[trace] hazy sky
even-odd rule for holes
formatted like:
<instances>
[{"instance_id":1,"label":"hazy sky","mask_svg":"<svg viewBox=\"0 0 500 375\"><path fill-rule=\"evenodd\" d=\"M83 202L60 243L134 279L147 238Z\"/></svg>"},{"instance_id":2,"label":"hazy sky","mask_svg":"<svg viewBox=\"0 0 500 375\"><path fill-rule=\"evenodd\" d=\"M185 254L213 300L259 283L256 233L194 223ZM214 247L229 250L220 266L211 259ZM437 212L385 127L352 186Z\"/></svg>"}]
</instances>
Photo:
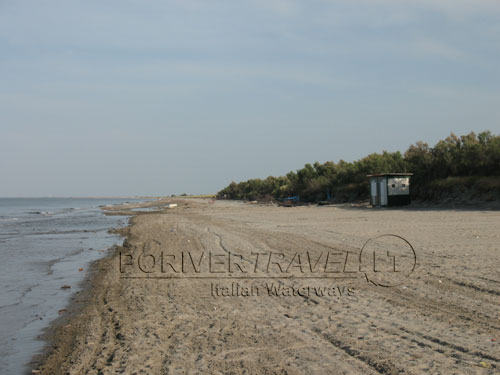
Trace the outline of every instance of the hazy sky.
<instances>
[{"instance_id":1,"label":"hazy sky","mask_svg":"<svg viewBox=\"0 0 500 375\"><path fill-rule=\"evenodd\" d=\"M419 139L433 144L453 131L458 134L487 129L500 134L500 0L310 0L214 1L206 0L150 1L142 0L28 1L0 0L0 196L155 195L216 192L233 180L280 175L314 161L355 160L372 152L403 150Z\"/></svg>"}]
</instances>

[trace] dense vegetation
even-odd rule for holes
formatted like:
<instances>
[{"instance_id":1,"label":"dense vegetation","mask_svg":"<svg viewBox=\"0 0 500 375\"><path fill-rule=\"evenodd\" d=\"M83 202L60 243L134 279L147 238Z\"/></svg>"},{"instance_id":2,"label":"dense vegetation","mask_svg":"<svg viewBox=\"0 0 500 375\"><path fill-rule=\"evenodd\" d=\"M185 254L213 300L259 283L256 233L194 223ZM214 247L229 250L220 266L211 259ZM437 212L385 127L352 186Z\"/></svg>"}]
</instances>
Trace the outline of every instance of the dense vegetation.
<instances>
[{"instance_id":1,"label":"dense vegetation","mask_svg":"<svg viewBox=\"0 0 500 375\"><path fill-rule=\"evenodd\" d=\"M459 137L453 134L431 147L426 143L421 142L411 145L405 153L391 152L374 153L354 162L348 162L341 160L337 163L330 161L323 163L306 164L303 168L280 177L268 177L264 179L252 179L238 183L233 182L217 194L217 198L257 200L279 199L291 196L299 196L301 201L311 202L329 199L339 202L365 200L369 193L366 175L379 173L410 172L414 174L412 181L412 196L427 199L435 198L440 192L454 189L458 186L468 188L487 185L488 189L500 190L499 179L490 176L500 176L500 135L494 135L488 130L477 135L473 132Z\"/></svg>"}]
</instances>

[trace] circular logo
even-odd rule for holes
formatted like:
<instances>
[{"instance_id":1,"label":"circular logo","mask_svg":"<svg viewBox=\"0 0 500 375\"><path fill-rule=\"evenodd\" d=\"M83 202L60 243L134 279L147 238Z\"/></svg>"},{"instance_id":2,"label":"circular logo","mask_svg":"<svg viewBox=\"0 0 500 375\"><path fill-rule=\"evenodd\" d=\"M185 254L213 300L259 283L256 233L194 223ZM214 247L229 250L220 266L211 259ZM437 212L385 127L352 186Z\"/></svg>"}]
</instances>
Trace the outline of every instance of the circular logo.
<instances>
[{"instance_id":1,"label":"circular logo","mask_svg":"<svg viewBox=\"0 0 500 375\"><path fill-rule=\"evenodd\" d=\"M391 287L399 285L409 278L415 269L417 260L416 253L413 247L408 240L400 236L392 234L384 234L372 238L365 242L362 248L359 256L360 272L364 272L367 281L379 286L386 287Z\"/></svg>"}]
</instances>

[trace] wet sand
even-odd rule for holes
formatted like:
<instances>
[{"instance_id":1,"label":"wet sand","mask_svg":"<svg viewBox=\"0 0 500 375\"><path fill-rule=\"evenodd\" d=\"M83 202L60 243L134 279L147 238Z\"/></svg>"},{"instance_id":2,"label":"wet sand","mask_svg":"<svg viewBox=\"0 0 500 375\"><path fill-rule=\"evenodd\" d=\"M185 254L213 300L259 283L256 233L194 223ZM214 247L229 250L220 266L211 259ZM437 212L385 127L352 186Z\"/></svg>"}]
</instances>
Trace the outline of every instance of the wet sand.
<instances>
[{"instance_id":1,"label":"wet sand","mask_svg":"<svg viewBox=\"0 0 500 375\"><path fill-rule=\"evenodd\" d=\"M500 362L500 211L478 209L378 209L344 206L306 206L289 208L199 199L172 200L178 207L155 211L134 212L123 246L115 248L113 255L94 264L96 271L87 291L78 296L72 312L54 327L51 340L52 346L39 373L50 374L420 374L498 374ZM397 286L384 287L379 280L380 273L363 273L356 263L361 250L368 240L383 234L395 234L403 237L416 251L416 267L408 278L403 277ZM295 259L290 272L284 272L285 264L273 258L270 262L266 254L282 254L288 260L300 253L303 264L308 253L316 260L327 253L352 255L346 262L330 261L331 273L313 273ZM255 253L262 254L259 272L254 267ZM389 244L387 257L397 254L397 245ZM228 256L234 272L228 272ZM142 269L138 260L143 253ZM186 263L179 262L181 255Z\"/></svg>"}]
</instances>

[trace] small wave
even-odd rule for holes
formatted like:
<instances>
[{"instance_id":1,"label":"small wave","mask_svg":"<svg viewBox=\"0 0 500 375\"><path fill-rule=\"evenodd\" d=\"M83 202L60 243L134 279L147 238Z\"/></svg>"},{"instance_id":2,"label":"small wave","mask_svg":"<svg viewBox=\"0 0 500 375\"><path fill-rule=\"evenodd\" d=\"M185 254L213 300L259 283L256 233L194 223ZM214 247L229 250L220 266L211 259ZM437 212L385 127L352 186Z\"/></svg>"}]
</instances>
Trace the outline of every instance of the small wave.
<instances>
[{"instance_id":1,"label":"small wave","mask_svg":"<svg viewBox=\"0 0 500 375\"><path fill-rule=\"evenodd\" d=\"M12 218L0 218L0 222L6 222L15 221L19 220L19 218L15 218L16 217Z\"/></svg>"},{"instance_id":2,"label":"small wave","mask_svg":"<svg viewBox=\"0 0 500 375\"><path fill-rule=\"evenodd\" d=\"M10 304L4 305L0 305L0 309L3 309L11 307L20 305L21 304L21 300L19 298L18 302L17 302Z\"/></svg>"},{"instance_id":3,"label":"small wave","mask_svg":"<svg viewBox=\"0 0 500 375\"><path fill-rule=\"evenodd\" d=\"M26 213L31 214L33 214L47 216L53 215L54 213L50 211L29 211Z\"/></svg>"}]
</instances>

